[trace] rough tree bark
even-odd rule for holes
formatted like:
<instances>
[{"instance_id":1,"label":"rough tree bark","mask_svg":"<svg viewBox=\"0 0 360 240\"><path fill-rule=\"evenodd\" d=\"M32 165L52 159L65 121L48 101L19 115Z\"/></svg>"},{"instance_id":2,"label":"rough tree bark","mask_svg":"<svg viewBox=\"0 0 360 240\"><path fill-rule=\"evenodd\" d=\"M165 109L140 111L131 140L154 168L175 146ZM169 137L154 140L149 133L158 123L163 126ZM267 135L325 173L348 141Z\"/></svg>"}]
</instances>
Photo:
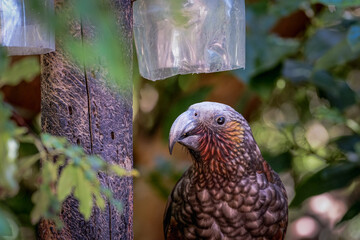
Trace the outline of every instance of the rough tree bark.
<instances>
[{"instance_id":1,"label":"rough tree bark","mask_svg":"<svg viewBox=\"0 0 360 240\"><path fill-rule=\"evenodd\" d=\"M71 143L81 145L87 153L100 155L108 162L118 164L127 169L132 169L132 94L123 94L117 89L113 87L109 88L101 68L107 68L103 65L97 70L71 61L69 55L62 47L61 42L57 42L57 51L42 56L41 109L42 131L59 136L65 136ZM133 223L132 217L133 213L133 191L132 178L109 177L100 173L99 177L101 184L108 187L114 193L114 198L120 200L123 204L123 211L119 212L108 202L105 211L94 208L90 221L85 221L79 212L77 201L71 197L64 202L60 216L64 223L62 230L58 231L52 222L43 220L39 225L38 234L39 239L133 239L132 227ZM125 64L132 72L132 0L111 0L112 7L115 12L119 29L124 37L126 62L118 64ZM82 38L92 35L91 29L84 26L80 22L75 20L72 24L73 35ZM55 0L56 9L62 8L65 0ZM131 74L127 80L132 81Z\"/></svg>"}]
</instances>

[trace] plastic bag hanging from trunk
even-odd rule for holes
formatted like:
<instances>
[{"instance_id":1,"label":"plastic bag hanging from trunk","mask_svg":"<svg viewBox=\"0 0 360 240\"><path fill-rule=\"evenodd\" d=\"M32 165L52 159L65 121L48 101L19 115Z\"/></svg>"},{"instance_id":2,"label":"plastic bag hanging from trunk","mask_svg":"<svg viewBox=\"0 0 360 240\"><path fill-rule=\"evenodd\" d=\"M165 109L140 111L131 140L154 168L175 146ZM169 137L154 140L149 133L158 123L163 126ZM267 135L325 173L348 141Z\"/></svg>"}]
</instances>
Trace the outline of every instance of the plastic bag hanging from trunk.
<instances>
[{"instance_id":1,"label":"plastic bag hanging from trunk","mask_svg":"<svg viewBox=\"0 0 360 240\"><path fill-rule=\"evenodd\" d=\"M6 47L9 55L31 55L44 54L55 50L54 32L49 28L49 24L41 19L40 12L38 9L34 9L28 1L24 0L0 0L0 45ZM42 2L43 6L46 10L53 11L53 0L43 0Z\"/></svg>"},{"instance_id":2,"label":"plastic bag hanging from trunk","mask_svg":"<svg viewBox=\"0 0 360 240\"><path fill-rule=\"evenodd\" d=\"M245 9L244 0L138 0L134 2L134 34L137 53L139 63L140 73L143 77L152 80L157 80L167 78L178 74L201 73L205 73L231 70L245 67Z\"/></svg>"}]
</instances>

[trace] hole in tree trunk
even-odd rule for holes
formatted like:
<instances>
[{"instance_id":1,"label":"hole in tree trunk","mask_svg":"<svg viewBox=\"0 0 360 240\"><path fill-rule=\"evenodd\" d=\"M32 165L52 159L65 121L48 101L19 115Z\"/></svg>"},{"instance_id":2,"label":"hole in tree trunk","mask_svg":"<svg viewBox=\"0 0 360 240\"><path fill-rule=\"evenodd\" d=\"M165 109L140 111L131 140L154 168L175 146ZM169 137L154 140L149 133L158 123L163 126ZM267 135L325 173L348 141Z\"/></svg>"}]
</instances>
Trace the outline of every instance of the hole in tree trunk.
<instances>
[{"instance_id":1,"label":"hole in tree trunk","mask_svg":"<svg viewBox=\"0 0 360 240\"><path fill-rule=\"evenodd\" d=\"M70 117L72 114L72 107L70 106L68 107L69 113Z\"/></svg>"},{"instance_id":2,"label":"hole in tree trunk","mask_svg":"<svg viewBox=\"0 0 360 240\"><path fill-rule=\"evenodd\" d=\"M115 136L114 132L111 132L111 137L114 141Z\"/></svg>"}]
</instances>

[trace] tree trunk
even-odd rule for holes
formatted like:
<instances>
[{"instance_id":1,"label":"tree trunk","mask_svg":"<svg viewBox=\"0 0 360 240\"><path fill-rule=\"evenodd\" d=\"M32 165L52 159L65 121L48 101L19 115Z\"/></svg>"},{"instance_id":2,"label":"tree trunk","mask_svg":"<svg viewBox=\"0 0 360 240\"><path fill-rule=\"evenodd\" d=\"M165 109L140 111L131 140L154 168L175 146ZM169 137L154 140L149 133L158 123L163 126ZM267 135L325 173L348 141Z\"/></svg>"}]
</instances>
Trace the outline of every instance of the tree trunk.
<instances>
[{"instance_id":1,"label":"tree trunk","mask_svg":"<svg viewBox=\"0 0 360 240\"><path fill-rule=\"evenodd\" d=\"M127 169L131 169L133 164L132 142L132 94L127 93L132 90L121 91L114 86L110 88L101 68L106 69L106 66L101 66L97 69L90 69L86 66L73 62L62 46L61 42L57 42L57 51L42 56L41 109L41 122L43 131L58 136L65 136L71 143L81 145L87 153L99 155L108 162L115 163ZM110 177L100 173L99 178L102 185L107 187L112 191L114 198L122 202L124 211L120 212L107 202L104 212L94 207L90 220L86 222L78 210L78 203L73 197L69 197L63 204L60 217L64 222L64 227L58 231L52 222L44 220L39 224L38 235L40 239L134 239L132 230L133 224L133 183L131 177ZM131 0L111 0L112 6L117 18L119 30L122 34L125 47L126 62L118 64L124 64L132 71L132 5ZM75 36L82 38L93 35L90 29L82 25L81 21L74 20L71 29ZM55 0L56 10L62 7L64 0ZM132 81L131 74L126 81Z\"/></svg>"}]
</instances>

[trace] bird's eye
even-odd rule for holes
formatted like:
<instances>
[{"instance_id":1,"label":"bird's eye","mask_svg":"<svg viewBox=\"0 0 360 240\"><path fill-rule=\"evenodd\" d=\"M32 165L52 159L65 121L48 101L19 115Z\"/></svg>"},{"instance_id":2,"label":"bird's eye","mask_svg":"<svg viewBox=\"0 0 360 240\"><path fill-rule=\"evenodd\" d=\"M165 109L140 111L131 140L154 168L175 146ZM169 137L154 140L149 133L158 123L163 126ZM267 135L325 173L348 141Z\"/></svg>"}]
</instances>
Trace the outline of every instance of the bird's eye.
<instances>
[{"instance_id":1,"label":"bird's eye","mask_svg":"<svg viewBox=\"0 0 360 240\"><path fill-rule=\"evenodd\" d=\"M216 120L219 125L220 125L224 124L225 120L225 118L223 117L218 117L220 118L216 118L218 119Z\"/></svg>"}]
</instances>

